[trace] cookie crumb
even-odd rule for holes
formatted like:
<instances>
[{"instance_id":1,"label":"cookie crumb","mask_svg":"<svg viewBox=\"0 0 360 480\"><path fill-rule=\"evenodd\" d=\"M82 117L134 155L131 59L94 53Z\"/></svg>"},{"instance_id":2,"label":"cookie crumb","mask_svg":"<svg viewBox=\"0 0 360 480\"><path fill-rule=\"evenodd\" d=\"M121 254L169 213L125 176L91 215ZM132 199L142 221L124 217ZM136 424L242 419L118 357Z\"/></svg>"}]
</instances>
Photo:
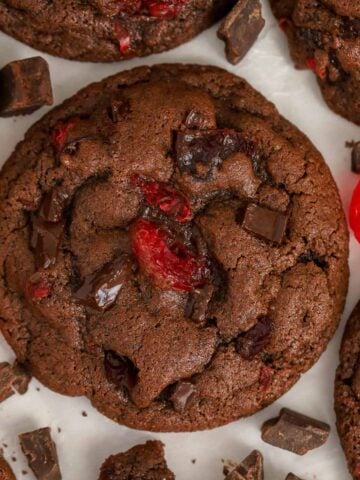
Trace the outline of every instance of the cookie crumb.
<instances>
[{"instance_id":1,"label":"cookie crumb","mask_svg":"<svg viewBox=\"0 0 360 480\"><path fill-rule=\"evenodd\" d=\"M196 463L196 459L192 459L191 461L194 465Z\"/></svg>"},{"instance_id":2,"label":"cookie crumb","mask_svg":"<svg viewBox=\"0 0 360 480\"><path fill-rule=\"evenodd\" d=\"M86 411L83 411L82 414L83 417L87 417L88 415Z\"/></svg>"}]
</instances>

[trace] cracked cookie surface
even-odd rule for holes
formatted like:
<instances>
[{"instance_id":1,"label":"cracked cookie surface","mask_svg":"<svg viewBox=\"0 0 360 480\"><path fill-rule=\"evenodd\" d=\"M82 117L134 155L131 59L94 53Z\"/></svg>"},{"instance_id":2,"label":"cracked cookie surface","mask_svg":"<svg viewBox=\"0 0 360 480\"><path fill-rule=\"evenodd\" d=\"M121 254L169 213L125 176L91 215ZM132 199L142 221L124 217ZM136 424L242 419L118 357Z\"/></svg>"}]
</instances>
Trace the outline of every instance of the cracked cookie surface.
<instances>
[{"instance_id":1,"label":"cracked cookie surface","mask_svg":"<svg viewBox=\"0 0 360 480\"><path fill-rule=\"evenodd\" d=\"M275 16L279 19L280 25L288 37L290 52L297 68L310 68L315 73L324 98L327 103L332 110L355 123L360 125L360 59L359 55L360 47L360 2L351 0L270 0Z\"/></svg>"},{"instance_id":2,"label":"cracked cookie surface","mask_svg":"<svg viewBox=\"0 0 360 480\"><path fill-rule=\"evenodd\" d=\"M191 65L161 65L150 68L143 67L118 74L86 88L34 124L3 168L0 178L0 328L21 362L48 387L63 394L88 396L96 408L117 422L136 428L159 431L188 431L214 427L256 412L286 392L319 357L336 329L342 310L348 282L348 232L336 186L322 157L304 135L279 115L275 108L243 80L217 68Z\"/></svg>"},{"instance_id":3,"label":"cracked cookie surface","mask_svg":"<svg viewBox=\"0 0 360 480\"><path fill-rule=\"evenodd\" d=\"M56 0L49 2L45 0L0 0L0 29L11 36L39 50L65 58L85 61L108 62L157 53L173 48L191 39L217 21L231 9L236 0Z\"/></svg>"}]
</instances>

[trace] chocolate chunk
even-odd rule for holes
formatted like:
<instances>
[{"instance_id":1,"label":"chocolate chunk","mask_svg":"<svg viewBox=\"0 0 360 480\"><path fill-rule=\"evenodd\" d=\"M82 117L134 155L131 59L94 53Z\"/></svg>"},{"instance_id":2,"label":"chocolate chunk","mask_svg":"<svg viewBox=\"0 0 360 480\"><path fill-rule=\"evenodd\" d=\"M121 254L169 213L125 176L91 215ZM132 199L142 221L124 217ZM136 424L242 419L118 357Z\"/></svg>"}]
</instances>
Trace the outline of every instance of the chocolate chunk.
<instances>
[{"instance_id":1,"label":"chocolate chunk","mask_svg":"<svg viewBox=\"0 0 360 480\"><path fill-rule=\"evenodd\" d=\"M341 28L343 37L346 38L358 38L360 35L360 19L356 18L344 17L342 20L342 24Z\"/></svg>"},{"instance_id":2,"label":"chocolate chunk","mask_svg":"<svg viewBox=\"0 0 360 480\"><path fill-rule=\"evenodd\" d=\"M290 451L299 455L303 455L309 451L323 445L329 437L330 427L326 424L315 419L303 415L294 411L285 408L280 411L279 417L270 420L264 423L262 430L262 437L263 441L280 448Z\"/></svg>"},{"instance_id":3,"label":"chocolate chunk","mask_svg":"<svg viewBox=\"0 0 360 480\"><path fill-rule=\"evenodd\" d=\"M124 99L115 99L111 100L110 105L108 111L109 116L113 123L116 123L120 121L126 114L130 112L130 105L128 101Z\"/></svg>"},{"instance_id":4,"label":"chocolate chunk","mask_svg":"<svg viewBox=\"0 0 360 480\"><path fill-rule=\"evenodd\" d=\"M256 150L254 142L245 138L243 134L234 130L228 129L218 129L216 130L202 130L198 131L194 130L177 131L175 141L175 154L178 165L181 172L189 172L196 178L203 180L210 179L213 169L220 165L222 161L234 153L241 152L252 158L256 155Z\"/></svg>"},{"instance_id":5,"label":"chocolate chunk","mask_svg":"<svg viewBox=\"0 0 360 480\"><path fill-rule=\"evenodd\" d=\"M105 372L108 380L110 382L121 388L125 387L130 393L136 383L137 379L138 370L132 362L127 357L120 355L113 351L110 350L105 352L104 363Z\"/></svg>"},{"instance_id":6,"label":"chocolate chunk","mask_svg":"<svg viewBox=\"0 0 360 480\"><path fill-rule=\"evenodd\" d=\"M64 225L62 222L56 223L48 222L34 215L32 217L32 232L30 245L35 254L35 262L36 268L42 268L46 269L55 264L59 251L64 231Z\"/></svg>"},{"instance_id":7,"label":"chocolate chunk","mask_svg":"<svg viewBox=\"0 0 360 480\"><path fill-rule=\"evenodd\" d=\"M195 322L199 324L203 324L206 322L209 305L212 299L216 287L212 284L208 284L200 289L196 289L190 293L188 301L185 310L185 315L191 319Z\"/></svg>"},{"instance_id":8,"label":"chocolate chunk","mask_svg":"<svg viewBox=\"0 0 360 480\"><path fill-rule=\"evenodd\" d=\"M89 309L103 312L113 306L124 284L132 273L132 264L128 255L122 253L120 256L107 264L96 272L85 277L81 286L73 295L86 307Z\"/></svg>"},{"instance_id":9,"label":"chocolate chunk","mask_svg":"<svg viewBox=\"0 0 360 480\"><path fill-rule=\"evenodd\" d=\"M68 193L60 187L56 187L44 195L39 211L39 216L46 221L54 223L60 222L63 218L63 213L64 209L67 204L69 197Z\"/></svg>"},{"instance_id":10,"label":"chocolate chunk","mask_svg":"<svg viewBox=\"0 0 360 480\"><path fill-rule=\"evenodd\" d=\"M319 268L324 269L328 268L328 262L326 261L324 256L319 255L313 251L312 250L308 250L308 251L302 254L298 257L298 262L306 264L312 262L319 267Z\"/></svg>"},{"instance_id":11,"label":"chocolate chunk","mask_svg":"<svg viewBox=\"0 0 360 480\"><path fill-rule=\"evenodd\" d=\"M16 361L12 367L8 362L0 363L0 402L4 401L15 393L15 391L21 394L26 393L31 376L24 368L24 367L17 362Z\"/></svg>"},{"instance_id":12,"label":"chocolate chunk","mask_svg":"<svg viewBox=\"0 0 360 480\"><path fill-rule=\"evenodd\" d=\"M285 480L303 480L301 479L292 473L289 473L286 478Z\"/></svg>"},{"instance_id":13,"label":"chocolate chunk","mask_svg":"<svg viewBox=\"0 0 360 480\"><path fill-rule=\"evenodd\" d=\"M24 454L27 457L28 463L37 480L61 480L61 474L57 455L56 446L51 437L50 428L46 427L41 429L19 435L20 444Z\"/></svg>"},{"instance_id":14,"label":"chocolate chunk","mask_svg":"<svg viewBox=\"0 0 360 480\"><path fill-rule=\"evenodd\" d=\"M352 389L354 393L358 400L360 400L360 360L359 360L356 365L354 374L352 380Z\"/></svg>"},{"instance_id":15,"label":"chocolate chunk","mask_svg":"<svg viewBox=\"0 0 360 480\"><path fill-rule=\"evenodd\" d=\"M238 465L227 473L225 480L263 480L264 476L263 459L262 455L258 450L254 450Z\"/></svg>"},{"instance_id":16,"label":"chocolate chunk","mask_svg":"<svg viewBox=\"0 0 360 480\"><path fill-rule=\"evenodd\" d=\"M351 162L351 168L352 172L356 173L360 173L360 142L355 142L352 147Z\"/></svg>"},{"instance_id":17,"label":"chocolate chunk","mask_svg":"<svg viewBox=\"0 0 360 480\"><path fill-rule=\"evenodd\" d=\"M253 358L256 354L260 353L263 349L269 342L272 329L272 322L269 317L263 316L257 322L254 326L243 335L240 336L236 341L236 350L243 358L248 359Z\"/></svg>"},{"instance_id":18,"label":"chocolate chunk","mask_svg":"<svg viewBox=\"0 0 360 480\"><path fill-rule=\"evenodd\" d=\"M191 129L199 129L203 128L204 124L204 118L202 114L198 111L194 109L192 109L187 115L184 121L184 124L186 128Z\"/></svg>"},{"instance_id":19,"label":"chocolate chunk","mask_svg":"<svg viewBox=\"0 0 360 480\"><path fill-rule=\"evenodd\" d=\"M46 104L52 105L53 99L48 64L42 57L34 57L27 59L21 60L10 63L0 70L0 116L6 117L8 116L29 114Z\"/></svg>"},{"instance_id":20,"label":"chocolate chunk","mask_svg":"<svg viewBox=\"0 0 360 480\"><path fill-rule=\"evenodd\" d=\"M16 478L10 466L3 456L2 456L0 452L0 480L16 480Z\"/></svg>"},{"instance_id":21,"label":"chocolate chunk","mask_svg":"<svg viewBox=\"0 0 360 480\"><path fill-rule=\"evenodd\" d=\"M229 14L228 14L218 30L218 37L226 42L226 53L228 61L233 64L240 62L254 43L265 24L265 20L261 16L261 5L259 0L239 0Z\"/></svg>"},{"instance_id":22,"label":"chocolate chunk","mask_svg":"<svg viewBox=\"0 0 360 480\"><path fill-rule=\"evenodd\" d=\"M189 382L182 381L177 383L170 397L170 399L173 404L174 410L179 413L184 412L187 407L189 402L196 392L196 388L193 384Z\"/></svg>"},{"instance_id":23,"label":"chocolate chunk","mask_svg":"<svg viewBox=\"0 0 360 480\"><path fill-rule=\"evenodd\" d=\"M288 215L268 209L255 204L249 204L246 210L242 226L249 232L266 240L278 244L282 243L285 235L288 219Z\"/></svg>"}]
</instances>

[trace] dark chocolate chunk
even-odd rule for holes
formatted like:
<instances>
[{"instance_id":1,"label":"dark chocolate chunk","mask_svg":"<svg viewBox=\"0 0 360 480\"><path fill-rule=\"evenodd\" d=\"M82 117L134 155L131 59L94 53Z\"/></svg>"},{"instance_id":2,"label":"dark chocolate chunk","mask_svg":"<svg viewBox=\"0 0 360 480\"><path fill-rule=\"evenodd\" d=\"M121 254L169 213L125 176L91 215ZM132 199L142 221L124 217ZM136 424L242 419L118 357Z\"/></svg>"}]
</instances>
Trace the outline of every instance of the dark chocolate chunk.
<instances>
[{"instance_id":1,"label":"dark chocolate chunk","mask_svg":"<svg viewBox=\"0 0 360 480\"><path fill-rule=\"evenodd\" d=\"M246 210L242 226L249 232L254 234L259 237L268 241L279 244L283 241L286 231L288 219L288 215L283 213L271 210L265 207L262 207L256 204L249 204Z\"/></svg>"},{"instance_id":2,"label":"dark chocolate chunk","mask_svg":"<svg viewBox=\"0 0 360 480\"><path fill-rule=\"evenodd\" d=\"M263 316L257 322L254 326L243 335L239 336L236 341L236 350L243 358L248 359L253 358L256 354L260 353L263 349L269 342L272 329L272 322L269 317Z\"/></svg>"},{"instance_id":3,"label":"dark chocolate chunk","mask_svg":"<svg viewBox=\"0 0 360 480\"><path fill-rule=\"evenodd\" d=\"M355 367L355 369L354 374L352 380L352 389L358 400L360 400L360 359Z\"/></svg>"},{"instance_id":4,"label":"dark chocolate chunk","mask_svg":"<svg viewBox=\"0 0 360 480\"><path fill-rule=\"evenodd\" d=\"M356 173L360 173L360 142L355 142L352 147L351 162L351 168L352 172Z\"/></svg>"},{"instance_id":5,"label":"dark chocolate chunk","mask_svg":"<svg viewBox=\"0 0 360 480\"><path fill-rule=\"evenodd\" d=\"M311 250L308 250L308 251L302 254L298 257L298 262L306 264L312 262L319 267L319 268L324 269L328 268L328 262L326 261L324 256L319 255L315 252Z\"/></svg>"},{"instance_id":6,"label":"dark chocolate chunk","mask_svg":"<svg viewBox=\"0 0 360 480\"><path fill-rule=\"evenodd\" d=\"M218 30L218 37L226 42L226 55L230 63L235 64L241 61L254 43L266 23L261 14L261 4L259 0L239 0L229 14L228 14Z\"/></svg>"},{"instance_id":7,"label":"dark chocolate chunk","mask_svg":"<svg viewBox=\"0 0 360 480\"><path fill-rule=\"evenodd\" d=\"M175 411L180 413L184 412L187 407L189 402L196 392L196 388L193 384L189 382L182 381L177 383L170 397L172 403Z\"/></svg>"},{"instance_id":8,"label":"dark chocolate chunk","mask_svg":"<svg viewBox=\"0 0 360 480\"><path fill-rule=\"evenodd\" d=\"M109 116L112 121L112 122L116 123L120 121L126 114L130 112L130 106L128 101L124 99L112 99L109 106L108 111Z\"/></svg>"},{"instance_id":9,"label":"dark chocolate chunk","mask_svg":"<svg viewBox=\"0 0 360 480\"><path fill-rule=\"evenodd\" d=\"M127 254L121 254L120 256L104 266L96 272L85 277L81 286L73 295L86 307L89 309L103 312L113 306L124 284L132 273L132 265L130 258Z\"/></svg>"},{"instance_id":10,"label":"dark chocolate chunk","mask_svg":"<svg viewBox=\"0 0 360 480\"><path fill-rule=\"evenodd\" d=\"M0 452L0 480L16 480L16 478L10 466L3 456L2 456Z\"/></svg>"},{"instance_id":11,"label":"dark chocolate chunk","mask_svg":"<svg viewBox=\"0 0 360 480\"><path fill-rule=\"evenodd\" d=\"M109 382L110 382L121 388L125 387L130 393L137 381L138 370L132 362L127 357L120 355L113 351L110 350L105 352L104 365L106 376Z\"/></svg>"},{"instance_id":12,"label":"dark chocolate chunk","mask_svg":"<svg viewBox=\"0 0 360 480\"><path fill-rule=\"evenodd\" d=\"M264 423L262 430L262 437L263 441L280 448L290 451L299 455L303 455L309 451L323 445L328 439L330 431L329 425L291 410L285 408L280 411L279 417L270 420Z\"/></svg>"},{"instance_id":13,"label":"dark chocolate chunk","mask_svg":"<svg viewBox=\"0 0 360 480\"><path fill-rule=\"evenodd\" d=\"M229 471L225 471L226 475L225 480L263 480L264 478L263 456L258 450L254 450L238 465L234 468Z\"/></svg>"},{"instance_id":14,"label":"dark chocolate chunk","mask_svg":"<svg viewBox=\"0 0 360 480\"><path fill-rule=\"evenodd\" d=\"M54 223L60 222L63 218L63 212L66 205L69 199L69 195L65 190L60 187L54 187L53 189L44 195L39 211L39 216L46 221Z\"/></svg>"},{"instance_id":15,"label":"dark chocolate chunk","mask_svg":"<svg viewBox=\"0 0 360 480\"><path fill-rule=\"evenodd\" d=\"M206 322L209 305L212 299L216 287L212 284L208 284L200 289L196 289L190 293L188 301L186 305L185 314L188 318L190 318L195 322L199 324L203 324Z\"/></svg>"},{"instance_id":16,"label":"dark chocolate chunk","mask_svg":"<svg viewBox=\"0 0 360 480\"><path fill-rule=\"evenodd\" d=\"M31 375L26 371L24 367L17 362L15 362L13 366L6 362L2 362L4 363L0 363L0 402L5 400L15 393L15 391L21 394L25 394L28 388L28 385L31 379Z\"/></svg>"},{"instance_id":17,"label":"dark chocolate chunk","mask_svg":"<svg viewBox=\"0 0 360 480\"><path fill-rule=\"evenodd\" d=\"M203 116L198 110L192 109L187 115L184 121L184 124L186 128L191 129L199 129L203 128L204 124L204 118Z\"/></svg>"},{"instance_id":18,"label":"dark chocolate chunk","mask_svg":"<svg viewBox=\"0 0 360 480\"><path fill-rule=\"evenodd\" d=\"M301 479L297 476L292 473L289 473L286 478L285 480L303 480Z\"/></svg>"},{"instance_id":19,"label":"dark chocolate chunk","mask_svg":"<svg viewBox=\"0 0 360 480\"><path fill-rule=\"evenodd\" d=\"M181 172L189 172L196 178L205 180L211 177L213 169L220 165L222 161L234 153L238 152L242 152L252 158L256 155L256 150L254 142L245 138L243 134L234 130L228 129L217 129L215 130L195 130L177 131L175 139L175 154L178 165Z\"/></svg>"},{"instance_id":20,"label":"dark chocolate chunk","mask_svg":"<svg viewBox=\"0 0 360 480\"><path fill-rule=\"evenodd\" d=\"M59 251L64 231L64 226L63 222L56 223L48 222L34 215L32 217L32 232L30 245L35 254L35 262L36 268L48 268L56 263L56 261Z\"/></svg>"},{"instance_id":21,"label":"dark chocolate chunk","mask_svg":"<svg viewBox=\"0 0 360 480\"><path fill-rule=\"evenodd\" d=\"M39 480L61 480L61 474L57 455L56 446L51 437L50 428L46 427L19 435L20 444L24 454L27 457L28 463L35 476Z\"/></svg>"},{"instance_id":22,"label":"dark chocolate chunk","mask_svg":"<svg viewBox=\"0 0 360 480\"><path fill-rule=\"evenodd\" d=\"M10 63L0 70L0 116L6 117L8 116L29 114L46 104L52 105L53 99L48 64L42 57L34 57L28 59L20 60Z\"/></svg>"},{"instance_id":23,"label":"dark chocolate chunk","mask_svg":"<svg viewBox=\"0 0 360 480\"><path fill-rule=\"evenodd\" d=\"M356 38L360 36L360 19L356 18L344 17L342 20L342 24L341 28L343 37L346 38Z\"/></svg>"}]
</instances>

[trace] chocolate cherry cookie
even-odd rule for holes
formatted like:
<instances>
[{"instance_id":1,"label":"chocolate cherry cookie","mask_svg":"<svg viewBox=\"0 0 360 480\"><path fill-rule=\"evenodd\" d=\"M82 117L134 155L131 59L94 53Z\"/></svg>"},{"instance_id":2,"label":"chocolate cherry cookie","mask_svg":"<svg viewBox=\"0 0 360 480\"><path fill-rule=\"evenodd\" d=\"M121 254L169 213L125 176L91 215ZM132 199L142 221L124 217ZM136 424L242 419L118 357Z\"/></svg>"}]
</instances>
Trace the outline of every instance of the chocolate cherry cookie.
<instances>
[{"instance_id":1,"label":"chocolate cherry cookie","mask_svg":"<svg viewBox=\"0 0 360 480\"><path fill-rule=\"evenodd\" d=\"M279 20L279 24L288 37L290 52L297 68L310 68L316 74L324 99L332 110L355 123L360 125L360 60L359 56L360 42L360 2L351 0L270 0L275 15Z\"/></svg>"},{"instance_id":2,"label":"chocolate cherry cookie","mask_svg":"<svg viewBox=\"0 0 360 480\"><path fill-rule=\"evenodd\" d=\"M0 176L0 305L1 329L21 362L48 387L63 394L88 396L96 408L119 423L146 430L185 431L214 427L256 412L286 392L319 357L337 327L347 289L348 273L348 234L337 188L320 154L303 134L279 115L274 106L241 79L214 67L163 65L123 72L84 89L33 126L6 164Z\"/></svg>"},{"instance_id":3,"label":"chocolate cherry cookie","mask_svg":"<svg viewBox=\"0 0 360 480\"><path fill-rule=\"evenodd\" d=\"M143 56L171 49L189 40L214 23L230 10L236 0L64 0L0 0L0 30L33 47L57 56L75 60L105 62L121 60L137 56Z\"/></svg>"},{"instance_id":4,"label":"chocolate cherry cookie","mask_svg":"<svg viewBox=\"0 0 360 480\"><path fill-rule=\"evenodd\" d=\"M360 301L352 313L348 321L343 338L340 354L340 366L338 367L335 385L335 407L337 418L337 425L339 434L348 463L350 472L355 480L360 480Z\"/></svg>"}]
</instances>

